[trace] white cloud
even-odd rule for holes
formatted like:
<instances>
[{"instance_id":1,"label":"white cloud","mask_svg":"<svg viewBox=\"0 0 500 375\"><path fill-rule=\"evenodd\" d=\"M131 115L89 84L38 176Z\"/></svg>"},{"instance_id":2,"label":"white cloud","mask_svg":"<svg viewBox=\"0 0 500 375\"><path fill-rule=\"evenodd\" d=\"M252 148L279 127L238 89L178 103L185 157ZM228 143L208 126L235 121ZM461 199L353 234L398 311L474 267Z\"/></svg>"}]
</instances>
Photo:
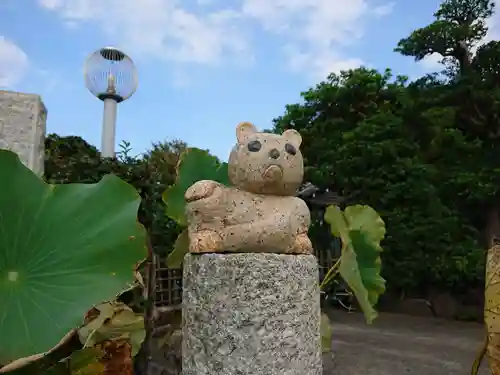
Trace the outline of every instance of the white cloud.
<instances>
[{"instance_id":1,"label":"white cloud","mask_svg":"<svg viewBox=\"0 0 500 375\"><path fill-rule=\"evenodd\" d=\"M63 1L59 0L39 0L38 3L42 6L48 9L55 9L63 5Z\"/></svg>"},{"instance_id":2,"label":"white cloud","mask_svg":"<svg viewBox=\"0 0 500 375\"><path fill-rule=\"evenodd\" d=\"M261 22L266 29L304 41L317 43L328 44L332 42L347 43L350 38L359 36L360 34L357 22L366 11L368 7L365 0L339 0L335 1L325 0L244 0L243 12Z\"/></svg>"},{"instance_id":3,"label":"white cloud","mask_svg":"<svg viewBox=\"0 0 500 375\"><path fill-rule=\"evenodd\" d=\"M493 40L500 40L500 11L495 12L493 16L489 18L486 22L487 28L488 26L488 31L487 35L483 39L480 44L487 43Z\"/></svg>"},{"instance_id":4,"label":"white cloud","mask_svg":"<svg viewBox=\"0 0 500 375\"><path fill-rule=\"evenodd\" d=\"M243 13L259 21L265 29L278 35L287 40L285 52L289 59L289 67L294 70L304 70L315 78L323 79L330 73L359 66L363 63L360 59L343 57L341 53L342 47L351 45L360 39L364 33L364 25L370 16L380 16L389 14L392 10L393 4L391 3L374 7L365 0L244 0Z\"/></svg>"},{"instance_id":5,"label":"white cloud","mask_svg":"<svg viewBox=\"0 0 500 375\"><path fill-rule=\"evenodd\" d=\"M21 82L21 81L27 72L29 65L29 60L27 54L19 47L14 43L3 36L0 36L0 88L11 88Z\"/></svg>"},{"instance_id":6,"label":"white cloud","mask_svg":"<svg viewBox=\"0 0 500 375\"><path fill-rule=\"evenodd\" d=\"M29 92L36 92L40 94L46 94L64 88L69 88L71 84L64 81L62 77L58 72L45 69L37 66L31 61L23 50L13 42L3 36L0 36L0 89L19 90Z\"/></svg>"},{"instance_id":7,"label":"white cloud","mask_svg":"<svg viewBox=\"0 0 500 375\"><path fill-rule=\"evenodd\" d=\"M289 68L295 72L307 72L311 79L315 81L324 80L331 72L336 73L358 67L362 65L366 65L361 59L355 58L344 58L336 55L334 51L327 50L321 51L319 55L317 51L313 52L303 52L290 45L284 48L285 55L288 57Z\"/></svg>"},{"instance_id":8,"label":"white cloud","mask_svg":"<svg viewBox=\"0 0 500 375\"><path fill-rule=\"evenodd\" d=\"M380 17L385 16L391 14L395 5L395 2L390 2L392 3L388 3L375 7L372 11L373 14Z\"/></svg>"},{"instance_id":9,"label":"white cloud","mask_svg":"<svg viewBox=\"0 0 500 375\"><path fill-rule=\"evenodd\" d=\"M238 27L240 13L229 9L222 9L201 15L181 7L179 1L172 0L38 0L39 5L49 10L56 12L67 22L88 22L98 26L106 33L108 38L113 39L119 44L127 46L127 50L136 55L141 56L155 57L178 62L193 62L210 64L219 62L222 57L234 56L245 52L247 47L246 41Z\"/></svg>"},{"instance_id":10,"label":"white cloud","mask_svg":"<svg viewBox=\"0 0 500 375\"><path fill-rule=\"evenodd\" d=\"M390 2L384 4L377 0L226 0L223 7L218 0L214 5L210 0L190 1L191 10L187 8L185 1L173 0L38 0L39 5L60 15L65 22L80 23L88 22L99 26L118 45L126 46L132 55L155 57L180 63L191 62L209 64L236 58L239 62L252 60L248 28L255 25L282 39L283 50L290 68L307 72L325 78L325 72L353 67L362 63L359 59L342 56L341 49L359 40L363 35L365 22L371 17L381 17L390 13L394 4ZM200 5L210 3L210 9Z\"/></svg>"},{"instance_id":11,"label":"white cloud","mask_svg":"<svg viewBox=\"0 0 500 375\"><path fill-rule=\"evenodd\" d=\"M442 71L444 67L440 62L444 59L441 55L437 53L433 53L433 54L426 56L425 58L418 62L423 71L427 73L434 72Z\"/></svg>"}]
</instances>

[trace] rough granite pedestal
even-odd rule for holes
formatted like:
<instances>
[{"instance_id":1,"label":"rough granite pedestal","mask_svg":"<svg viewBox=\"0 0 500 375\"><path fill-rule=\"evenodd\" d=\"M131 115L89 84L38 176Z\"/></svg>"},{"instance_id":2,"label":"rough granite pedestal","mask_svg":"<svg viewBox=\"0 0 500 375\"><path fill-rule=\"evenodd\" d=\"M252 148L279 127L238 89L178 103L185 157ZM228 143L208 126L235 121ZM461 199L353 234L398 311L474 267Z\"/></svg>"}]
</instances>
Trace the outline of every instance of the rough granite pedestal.
<instances>
[{"instance_id":1,"label":"rough granite pedestal","mask_svg":"<svg viewBox=\"0 0 500 375\"><path fill-rule=\"evenodd\" d=\"M35 173L41 177L44 171L44 144L46 129L46 121L47 111L41 99L38 95L7 91L0 90L0 149L8 149L16 152L19 156L21 161Z\"/></svg>"},{"instance_id":2,"label":"rough granite pedestal","mask_svg":"<svg viewBox=\"0 0 500 375\"><path fill-rule=\"evenodd\" d=\"M187 254L184 260L183 290L183 375L318 375L322 374L320 331L320 309L317 259L311 255L246 254L205 254L201 255Z\"/></svg>"}]
</instances>

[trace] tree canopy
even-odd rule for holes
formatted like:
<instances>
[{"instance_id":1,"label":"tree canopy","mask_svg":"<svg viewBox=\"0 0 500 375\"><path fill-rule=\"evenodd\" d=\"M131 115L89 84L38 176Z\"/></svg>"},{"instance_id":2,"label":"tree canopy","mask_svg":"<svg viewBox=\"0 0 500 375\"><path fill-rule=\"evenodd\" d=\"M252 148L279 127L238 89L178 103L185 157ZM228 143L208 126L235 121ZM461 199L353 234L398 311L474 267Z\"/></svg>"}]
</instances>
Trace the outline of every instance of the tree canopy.
<instances>
[{"instance_id":1,"label":"tree canopy","mask_svg":"<svg viewBox=\"0 0 500 375\"><path fill-rule=\"evenodd\" d=\"M307 180L317 185L334 189L344 196L352 196L356 203L367 204L375 208L387 223L387 236L383 243L383 274L391 289L418 294L426 293L430 287L455 291L483 284L485 251L500 232L500 125L500 42L481 43L488 30L486 21L494 13L494 2L486 0L444 0L434 14L435 20L400 40L394 51L419 61L434 53L441 57L442 70L411 82L406 77L394 76L388 68L384 73L363 67L331 75L324 81L302 93L302 102L287 106L284 114L274 120L274 132L292 127L302 133Z\"/></svg>"}]
</instances>

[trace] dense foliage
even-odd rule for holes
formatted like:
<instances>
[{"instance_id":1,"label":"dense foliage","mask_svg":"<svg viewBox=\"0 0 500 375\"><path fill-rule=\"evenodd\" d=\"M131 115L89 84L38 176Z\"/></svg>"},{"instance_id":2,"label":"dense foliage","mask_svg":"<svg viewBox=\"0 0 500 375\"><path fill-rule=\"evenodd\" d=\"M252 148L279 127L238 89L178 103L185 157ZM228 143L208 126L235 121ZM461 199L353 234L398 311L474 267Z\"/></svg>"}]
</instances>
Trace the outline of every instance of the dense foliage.
<instances>
[{"instance_id":1,"label":"dense foliage","mask_svg":"<svg viewBox=\"0 0 500 375\"><path fill-rule=\"evenodd\" d=\"M399 42L396 51L419 60L436 53L442 57L443 71L428 75L410 83L406 77L393 77L389 69L382 73L371 69L361 68L331 75L323 82L303 93L303 102L287 106L285 114L274 120L274 132L290 127L300 131L304 139L303 150L307 167L306 179L318 185L336 190L343 195L355 197L356 202L369 205L379 211L387 226L387 235L383 243L383 273L390 289L424 295L432 288L455 291L483 284L485 251L499 232L500 203L498 194L500 183L500 42L494 41L481 45L481 40L487 33L486 19L494 13L494 3L487 0L444 0L435 14L435 20L431 25L417 30Z\"/></svg>"}]
</instances>

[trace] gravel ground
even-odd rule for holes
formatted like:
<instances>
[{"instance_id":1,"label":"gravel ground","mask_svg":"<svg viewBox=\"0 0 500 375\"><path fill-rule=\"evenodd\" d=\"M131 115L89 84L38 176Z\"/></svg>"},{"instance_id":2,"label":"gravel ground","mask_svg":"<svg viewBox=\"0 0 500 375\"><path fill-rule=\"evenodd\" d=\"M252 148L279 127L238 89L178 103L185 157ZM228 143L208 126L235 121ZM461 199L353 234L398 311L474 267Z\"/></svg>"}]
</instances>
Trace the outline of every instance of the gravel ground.
<instances>
[{"instance_id":1,"label":"gravel ground","mask_svg":"<svg viewBox=\"0 0 500 375\"><path fill-rule=\"evenodd\" d=\"M410 374L421 375L457 375L470 373L471 365L482 344L484 336L483 326L476 323L464 323L431 318L424 318L384 313L370 326L365 323L363 315L359 313L348 313L342 310L328 311L332 323L333 333L332 354L324 355L323 361L324 375L402 375ZM485 358L480 371L481 375L490 375Z\"/></svg>"}]
</instances>

